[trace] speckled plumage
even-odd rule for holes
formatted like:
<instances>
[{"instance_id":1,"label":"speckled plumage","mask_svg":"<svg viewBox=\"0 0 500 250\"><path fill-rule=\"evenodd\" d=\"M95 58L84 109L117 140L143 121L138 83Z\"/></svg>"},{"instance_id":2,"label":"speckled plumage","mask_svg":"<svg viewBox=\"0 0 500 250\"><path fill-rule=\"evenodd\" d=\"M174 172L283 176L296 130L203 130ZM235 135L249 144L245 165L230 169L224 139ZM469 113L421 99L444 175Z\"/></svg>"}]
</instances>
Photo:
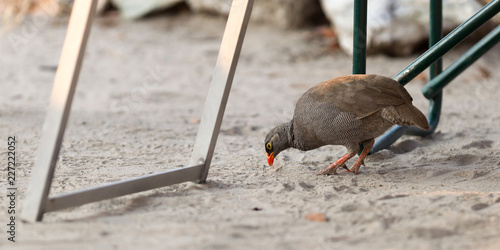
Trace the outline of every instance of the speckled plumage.
<instances>
[{"instance_id":1,"label":"speckled plumage","mask_svg":"<svg viewBox=\"0 0 500 250\"><path fill-rule=\"evenodd\" d=\"M426 118L417 108L412 105L412 98L402 85L389 78L376 75L352 75L335 78L325 81L313 87L303 94L297 102L293 118L290 122L277 126L266 136L266 148L270 142L273 150L267 150L268 154L273 153L271 161L283 150L292 147L305 151L314 149L326 145L344 145L349 151L341 160L345 157L352 158L359 150L359 144L363 144L371 148L374 138L382 134L392 126L396 124L405 126L416 125L424 129L428 129L428 123ZM340 166L345 167L345 162L340 160L320 173L327 174L334 172ZM355 173L363 161L360 156L359 164L355 162Z\"/></svg>"}]
</instances>

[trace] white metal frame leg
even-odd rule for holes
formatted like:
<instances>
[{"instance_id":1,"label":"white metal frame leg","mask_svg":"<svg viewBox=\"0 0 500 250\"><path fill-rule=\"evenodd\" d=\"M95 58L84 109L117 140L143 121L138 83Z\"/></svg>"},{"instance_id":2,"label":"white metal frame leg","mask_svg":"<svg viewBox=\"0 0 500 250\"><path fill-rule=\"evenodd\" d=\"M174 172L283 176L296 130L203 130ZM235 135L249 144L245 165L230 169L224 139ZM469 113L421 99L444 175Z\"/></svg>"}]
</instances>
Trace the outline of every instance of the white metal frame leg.
<instances>
[{"instance_id":1,"label":"white metal frame leg","mask_svg":"<svg viewBox=\"0 0 500 250\"><path fill-rule=\"evenodd\" d=\"M237 64L250 16L252 8L253 0L233 0L231 11L234 15L230 13L224 35L221 43L221 47L204 109L196 141L190 161L190 165L204 163L205 166L197 182L205 182L208 174L209 168L215 147L225 109Z\"/></svg>"},{"instance_id":2,"label":"white metal frame leg","mask_svg":"<svg viewBox=\"0 0 500 250\"><path fill-rule=\"evenodd\" d=\"M91 25L92 20L94 16L97 0L76 0L74 5L69 22L68 28L54 82L48 111L43 128L43 132L34 167L31 174L31 181L26 194L26 198L23 205L22 217L28 221L41 220L42 218L53 176L63 137L70 111L72 101L76 86Z\"/></svg>"},{"instance_id":3,"label":"white metal frame leg","mask_svg":"<svg viewBox=\"0 0 500 250\"><path fill-rule=\"evenodd\" d=\"M49 108L44 125L42 138L23 206L21 218L26 221L41 221L44 213L81 205L88 203L188 181L204 182L207 176L235 71L246 29L252 8L253 0L233 0L225 30L216 66L204 109L198 134L189 166L146 176L110 183L104 185L49 197L49 192L73 98L80 70L86 44L95 10L97 0L75 0L54 83Z\"/></svg>"}]
</instances>

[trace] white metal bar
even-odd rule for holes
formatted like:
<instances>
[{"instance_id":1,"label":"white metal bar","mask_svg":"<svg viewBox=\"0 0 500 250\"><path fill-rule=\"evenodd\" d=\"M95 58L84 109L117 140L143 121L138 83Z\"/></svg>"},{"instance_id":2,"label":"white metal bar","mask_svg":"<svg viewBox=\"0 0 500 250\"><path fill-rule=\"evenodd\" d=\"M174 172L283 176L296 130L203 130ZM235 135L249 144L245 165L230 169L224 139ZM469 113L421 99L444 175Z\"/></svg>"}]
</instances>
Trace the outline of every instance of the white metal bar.
<instances>
[{"instance_id":1,"label":"white metal bar","mask_svg":"<svg viewBox=\"0 0 500 250\"><path fill-rule=\"evenodd\" d=\"M84 52L95 10L97 0L88 1L82 0L75 0L52 92L49 109L44 125L41 143L32 173L32 179L27 191L21 218L26 221L38 221L42 219L44 213L129 194L188 181L205 182L219 131L240 52L254 0L234 0L232 4L212 81L207 98L198 134L192 156L190 167L181 168L159 173L106 184L101 186L58 195L48 198L49 192L72 102L80 70Z\"/></svg>"},{"instance_id":2,"label":"white metal bar","mask_svg":"<svg viewBox=\"0 0 500 250\"><path fill-rule=\"evenodd\" d=\"M109 183L104 185L50 197L46 205L44 213L68 208L78 206L89 203L117 197L125 195L157 188L180 183L197 179L204 166L205 165L201 164L199 165L175 169L163 172L130 179L126 180Z\"/></svg>"},{"instance_id":3,"label":"white metal bar","mask_svg":"<svg viewBox=\"0 0 500 250\"><path fill-rule=\"evenodd\" d=\"M236 68L250 15L252 10L253 0L233 0L228 18L212 80L206 101L200 125L189 166L201 163L205 163L205 167L202 172L198 182L204 182L207 177L211 161L215 147L226 105Z\"/></svg>"},{"instance_id":4,"label":"white metal bar","mask_svg":"<svg viewBox=\"0 0 500 250\"><path fill-rule=\"evenodd\" d=\"M43 128L42 137L34 167L32 171L30 184L28 187L21 215L22 219L28 221L38 221L42 219L44 210L53 176L71 106L80 70L84 52L91 25L92 20L94 16L97 0L75 0L70 19L55 78L48 111Z\"/></svg>"}]
</instances>

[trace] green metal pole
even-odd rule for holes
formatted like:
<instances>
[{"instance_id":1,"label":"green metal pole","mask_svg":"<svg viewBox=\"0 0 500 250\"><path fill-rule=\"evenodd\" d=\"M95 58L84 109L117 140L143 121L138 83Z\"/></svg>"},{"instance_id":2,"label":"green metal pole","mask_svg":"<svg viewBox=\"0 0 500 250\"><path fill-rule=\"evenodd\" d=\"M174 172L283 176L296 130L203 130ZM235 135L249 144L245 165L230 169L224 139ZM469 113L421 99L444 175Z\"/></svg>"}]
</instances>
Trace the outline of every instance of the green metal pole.
<instances>
[{"instance_id":1,"label":"green metal pole","mask_svg":"<svg viewBox=\"0 0 500 250\"><path fill-rule=\"evenodd\" d=\"M406 84L437 60L468 36L475 30L498 13L500 12L500 0L493 0L474 15L442 39L423 54L407 67L400 72L394 79L404 85Z\"/></svg>"},{"instance_id":2,"label":"green metal pole","mask_svg":"<svg viewBox=\"0 0 500 250\"><path fill-rule=\"evenodd\" d=\"M427 83L427 84L422 90L423 95L429 99L434 97L450 82L462 72L466 69L489 50L494 46L500 42L500 26L498 26L480 41L476 44L468 51L455 62L451 65L443 72L439 75Z\"/></svg>"},{"instance_id":3,"label":"green metal pole","mask_svg":"<svg viewBox=\"0 0 500 250\"><path fill-rule=\"evenodd\" d=\"M366 43L367 25L367 0L355 0L354 5L353 28L353 65L352 74L366 74L366 61L367 47ZM364 148L362 144L359 144L360 149L358 155L362 152L363 148Z\"/></svg>"},{"instance_id":4,"label":"green metal pole","mask_svg":"<svg viewBox=\"0 0 500 250\"><path fill-rule=\"evenodd\" d=\"M429 44L429 48L430 48L439 42L442 38L442 0L430 0L430 23ZM442 72L442 59L440 58L434 62L430 67L430 79L435 77Z\"/></svg>"},{"instance_id":5,"label":"green metal pole","mask_svg":"<svg viewBox=\"0 0 500 250\"><path fill-rule=\"evenodd\" d=\"M353 74L366 74L366 52L367 48L366 44L367 24L367 0L355 0L354 5L354 15L353 19L354 23L353 30L353 71L352 69Z\"/></svg>"},{"instance_id":6,"label":"green metal pole","mask_svg":"<svg viewBox=\"0 0 500 250\"><path fill-rule=\"evenodd\" d=\"M429 47L431 47L438 43L442 38L442 0L431 0L430 17L430 30ZM439 122L441 110L442 102L442 92L439 92L435 97L430 100L430 103L428 117L430 128L428 131L420 131L420 135L430 134L434 132ZM442 58L440 58L430 66L430 79L431 80L438 76L442 71Z\"/></svg>"}]
</instances>

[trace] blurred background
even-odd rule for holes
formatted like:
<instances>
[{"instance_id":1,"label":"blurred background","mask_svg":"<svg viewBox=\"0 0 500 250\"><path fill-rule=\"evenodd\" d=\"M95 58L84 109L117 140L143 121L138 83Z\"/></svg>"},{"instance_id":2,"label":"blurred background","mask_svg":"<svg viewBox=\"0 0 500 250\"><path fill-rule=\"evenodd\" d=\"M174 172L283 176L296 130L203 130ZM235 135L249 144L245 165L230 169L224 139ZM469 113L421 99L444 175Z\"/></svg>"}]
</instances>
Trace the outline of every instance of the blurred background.
<instances>
[{"instance_id":1,"label":"blurred background","mask_svg":"<svg viewBox=\"0 0 500 250\"><path fill-rule=\"evenodd\" d=\"M319 27L319 32L331 40L328 45L332 49L340 48L348 54L352 53L353 0L256 0L251 17L253 22L265 24L277 29L298 29L314 27ZM370 0L368 11L368 54L375 54L381 53L391 56L408 56L427 47L428 27L429 0ZM228 16L232 0L99 0L97 9L98 15L103 16L118 15L124 19L136 20L153 16L169 15L189 12L223 16ZM46 16L69 15L74 0L0 0L0 13L2 13L2 27L4 33L12 29L28 16ZM444 0L444 29L445 33L450 31L471 16L491 0ZM476 40L497 25L500 21L498 14L492 21L470 37Z\"/></svg>"}]
</instances>

